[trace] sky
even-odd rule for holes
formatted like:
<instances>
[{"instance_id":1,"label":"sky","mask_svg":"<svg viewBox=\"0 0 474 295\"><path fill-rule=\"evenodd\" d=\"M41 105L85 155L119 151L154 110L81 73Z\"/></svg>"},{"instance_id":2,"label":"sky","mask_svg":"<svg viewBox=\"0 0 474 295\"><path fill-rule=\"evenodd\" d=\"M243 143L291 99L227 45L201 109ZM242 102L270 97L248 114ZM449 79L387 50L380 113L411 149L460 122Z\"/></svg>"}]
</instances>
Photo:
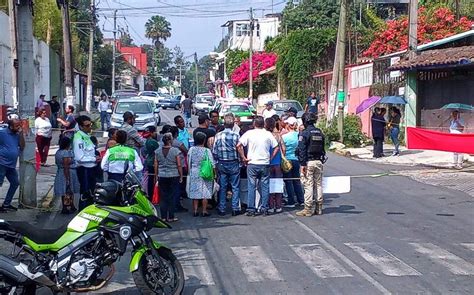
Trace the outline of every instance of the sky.
<instances>
[{"instance_id":1,"label":"sky","mask_svg":"<svg viewBox=\"0 0 474 295\"><path fill-rule=\"evenodd\" d=\"M171 24L171 37L164 44L171 49L178 45L184 52L186 56L196 52L201 57L208 54L216 47L227 32L221 27L227 20L249 19L249 7L254 8L254 17L259 17L272 12L272 2L273 4L273 12L281 12L287 1L283 0L156 0L96 0L99 16L99 24L106 38L112 38L114 34L110 32L113 28L113 9L118 9L117 18L118 27L128 31L136 45L151 44L151 40L145 38L145 24L152 15L163 15Z\"/></svg>"}]
</instances>

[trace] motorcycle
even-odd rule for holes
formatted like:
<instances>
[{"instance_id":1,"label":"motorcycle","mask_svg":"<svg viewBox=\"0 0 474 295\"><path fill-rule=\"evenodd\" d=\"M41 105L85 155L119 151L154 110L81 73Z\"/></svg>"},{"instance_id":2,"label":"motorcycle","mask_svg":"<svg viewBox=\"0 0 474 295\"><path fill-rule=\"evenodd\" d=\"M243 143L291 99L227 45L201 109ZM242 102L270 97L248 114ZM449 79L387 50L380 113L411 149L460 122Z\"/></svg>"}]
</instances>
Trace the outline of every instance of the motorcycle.
<instances>
[{"instance_id":1,"label":"motorcycle","mask_svg":"<svg viewBox=\"0 0 474 295\"><path fill-rule=\"evenodd\" d=\"M37 286L49 288L54 294L76 292L89 292L98 290L107 284L114 274L114 263L127 252L127 246L131 245L133 249L129 266L129 270L137 287L142 294L181 294L184 287L184 275L182 266L171 250L150 237L147 232L154 228L172 228L169 224L159 218L156 209L141 189L140 181L130 169L122 183L111 181L98 184L94 193L94 204L87 207L77 214L68 224L56 229L43 229L22 221L10 221L0 220L0 237L14 245L10 255L0 255L0 294L35 294Z\"/></svg>"}]
</instances>

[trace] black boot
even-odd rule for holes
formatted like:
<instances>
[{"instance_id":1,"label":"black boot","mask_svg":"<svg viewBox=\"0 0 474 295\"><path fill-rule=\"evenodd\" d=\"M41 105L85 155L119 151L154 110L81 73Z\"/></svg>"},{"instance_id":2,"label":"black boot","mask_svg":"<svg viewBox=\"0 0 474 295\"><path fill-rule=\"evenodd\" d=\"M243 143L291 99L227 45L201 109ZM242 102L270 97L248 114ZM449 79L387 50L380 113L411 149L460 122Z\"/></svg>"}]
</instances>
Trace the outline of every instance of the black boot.
<instances>
[{"instance_id":1,"label":"black boot","mask_svg":"<svg viewBox=\"0 0 474 295\"><path fill-rule=\"evenodd\" d=\"M317 202L316 205L315 215L322 215L323 213L323 203L321 202Z\"/></svg>"}]
</instances>

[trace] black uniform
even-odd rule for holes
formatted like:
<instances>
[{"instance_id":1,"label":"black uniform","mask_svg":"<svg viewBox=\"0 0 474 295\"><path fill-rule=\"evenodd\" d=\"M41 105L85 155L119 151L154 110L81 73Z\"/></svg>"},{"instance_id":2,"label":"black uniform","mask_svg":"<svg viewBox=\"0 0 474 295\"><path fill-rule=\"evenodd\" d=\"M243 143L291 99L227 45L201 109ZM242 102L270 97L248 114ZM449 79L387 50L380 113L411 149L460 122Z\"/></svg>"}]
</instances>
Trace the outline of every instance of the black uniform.
<instances>
[{"instance_id":1,"label":"black uniform","mask_svg":"<svg viewBox=\"0 0 474 295\"><path fill-rule=\"evenodd\" d=\"M324 135L320 129L311 124L302 131L299 135L299 139L297 153L298 159L301 166L307 166L307 162L317 160L323 161L326 154L325 151L325 140Z\"/></svg>"}]
</instances>

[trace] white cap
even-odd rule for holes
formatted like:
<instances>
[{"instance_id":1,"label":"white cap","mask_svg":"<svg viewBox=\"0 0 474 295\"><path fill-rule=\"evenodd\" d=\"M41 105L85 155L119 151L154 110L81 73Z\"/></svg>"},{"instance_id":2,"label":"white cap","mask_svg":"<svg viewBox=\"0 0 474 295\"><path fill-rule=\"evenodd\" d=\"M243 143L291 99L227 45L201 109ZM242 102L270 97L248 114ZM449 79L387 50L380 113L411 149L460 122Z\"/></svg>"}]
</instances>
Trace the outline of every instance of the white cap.
<instances>
[{"instance_id":1,"label":"white cap","mask_svg":"<svg viewBox=\"0 0 474 295\"><path fill-rule=\"evenodd\" d=\"M290 117L288 118L284 121L284 122L291 125L297 124L298 120L294 117Z\"/></svg>"}]
</instances>

